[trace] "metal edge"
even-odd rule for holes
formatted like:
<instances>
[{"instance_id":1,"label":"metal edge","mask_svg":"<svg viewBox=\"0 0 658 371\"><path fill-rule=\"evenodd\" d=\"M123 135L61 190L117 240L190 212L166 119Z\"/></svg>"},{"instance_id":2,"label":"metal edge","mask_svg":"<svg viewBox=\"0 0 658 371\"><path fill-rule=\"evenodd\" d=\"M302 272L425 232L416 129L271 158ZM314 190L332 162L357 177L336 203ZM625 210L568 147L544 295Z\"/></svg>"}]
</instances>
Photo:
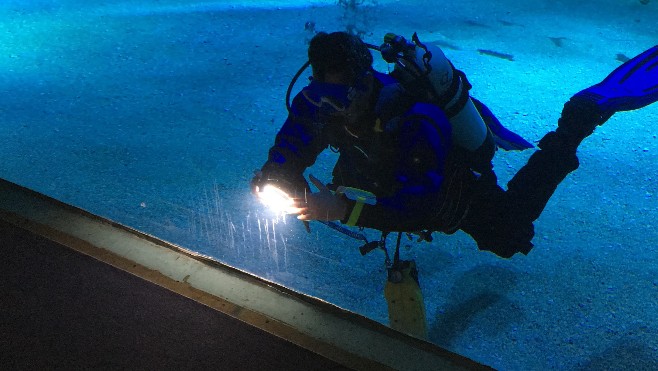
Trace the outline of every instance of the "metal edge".
<instances>
[{"instance_id":1,"label":"metal edge","mask_svg":"<svg viewBox=\"0 0 658 371\"><path fill-rule=\"evenodd\" d=\"M141 232L5 180L0 179L0 217L11 223L122 269L183 295L326 357L354 369L457 370L490 369L486 366L422 340L400 333L365 317L342 309L325 301L296 292L285 287Z\"/></svg>"}]
</instances>

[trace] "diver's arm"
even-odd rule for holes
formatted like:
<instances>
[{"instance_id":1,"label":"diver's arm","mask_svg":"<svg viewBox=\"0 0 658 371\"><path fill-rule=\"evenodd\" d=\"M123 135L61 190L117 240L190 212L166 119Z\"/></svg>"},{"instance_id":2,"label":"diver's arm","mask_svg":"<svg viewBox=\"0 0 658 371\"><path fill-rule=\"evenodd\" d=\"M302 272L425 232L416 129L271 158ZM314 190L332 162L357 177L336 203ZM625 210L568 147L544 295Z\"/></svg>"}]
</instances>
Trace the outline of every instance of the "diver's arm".
<instances>
[{"instance_id":1,"label":"diver's arm","mask_svg":"<svg viewBox=\"0 0 658 371\"><path fill-rule=\"evenodd\" d=\"M278 183L279 186L292 193L300 194L309 188L303 176L304 171L314 163L318 155L327 145L319 125L314 123L315 111L306 101L298 95L293 101L290 114L275 138L274 145L270 148L267 161L261 169L258 182L262 184L268 182Z\"/></svg>"}]
</instances>

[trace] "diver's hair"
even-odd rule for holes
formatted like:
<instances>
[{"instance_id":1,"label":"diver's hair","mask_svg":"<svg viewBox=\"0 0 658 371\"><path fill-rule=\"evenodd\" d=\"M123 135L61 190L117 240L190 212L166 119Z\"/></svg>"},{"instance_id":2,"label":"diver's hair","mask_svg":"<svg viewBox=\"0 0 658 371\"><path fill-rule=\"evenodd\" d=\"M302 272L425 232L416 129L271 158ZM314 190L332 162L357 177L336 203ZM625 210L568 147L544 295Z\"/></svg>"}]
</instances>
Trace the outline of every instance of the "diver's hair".
<instances>
[{"instance_id":1,"label":"diver's hair","mask_svg":"<svg viewBox=\"0 0 658 371\"><path fill-rule=\"evenodd\" d=\"M365 43L358 36L343 32L335 32L331 33L319 32L311 39L308 51L308 56L314 75L322 81L327 73L339 73L345 75L350 81L354 81L366 72L372 69L373 57Z\"/></svg>"}]
</instances>

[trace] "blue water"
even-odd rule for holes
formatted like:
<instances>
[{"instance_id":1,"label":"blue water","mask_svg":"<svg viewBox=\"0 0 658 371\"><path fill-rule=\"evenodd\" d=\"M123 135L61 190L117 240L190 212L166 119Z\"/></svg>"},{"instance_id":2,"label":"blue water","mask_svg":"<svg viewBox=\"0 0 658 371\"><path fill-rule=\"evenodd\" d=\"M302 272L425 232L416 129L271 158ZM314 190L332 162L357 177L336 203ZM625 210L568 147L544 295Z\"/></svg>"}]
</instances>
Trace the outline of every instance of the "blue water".
<instances>
[{"instance_id":1,"label":"blue water","mask_svg":"<svg viewBox=\"0 0 658 371\"><path fill-rule=\"evenodd\" d=\"M303 25L311 20L318 30L338 30L353 25L370 42L378 44L386 31L410 35L416 30L423 41L439 44L457 67L465 71L474 87L471 93L488 104L505 125L535 142L556 124L563 103L574 93L598 81L620 64L618 53L630 57L658 43L654 20L658 19L658 2L620 1L579 2L571 1L465 1L439 4L429 1L363 3L356 12L345 11L333 1L309 2L129 1L4 1L0 7L0 176L30 188L384 323L388 321L383 292L385 274L383 253L377 251L363 258L358 251L359 243L314 222L308 235L296 220L272 215L249 195L248 184L254 170L260 167L286 114L283 96L291 78L305 60L308 33ZM410 243L401 250L404 258L418 261L432 342L501 370L588 369L658 369L658 233L654 221L657 216L658 105L634 112L618 114L586 140L580 148L581 167L565 180L537 224L536 248L528 255L505 260L478 250L470 238L460 232L452 236L435 235L434 243ZM494 164L503 184L523 164L530 153L498 153ZM335 155L326 152L309 172L328 181ZM481 54L476 49L486 49L514 55L514 62Z\"/></svg>"}]
</instances>

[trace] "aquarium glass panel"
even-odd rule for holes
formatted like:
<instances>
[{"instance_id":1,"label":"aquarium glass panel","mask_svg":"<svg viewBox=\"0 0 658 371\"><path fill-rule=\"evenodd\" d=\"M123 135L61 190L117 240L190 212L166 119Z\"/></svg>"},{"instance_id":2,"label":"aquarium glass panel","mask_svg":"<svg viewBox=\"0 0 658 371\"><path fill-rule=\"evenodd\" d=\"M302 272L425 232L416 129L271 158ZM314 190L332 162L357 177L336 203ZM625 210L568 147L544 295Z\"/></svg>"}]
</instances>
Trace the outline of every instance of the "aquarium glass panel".
<instances>
[{"instance_id":1,"label":"aquarium glass panel","mask_svg":"<svg viewBox=\"0 0 658 371\"><path fill-rule=\"evenodd\" d=\"M363 256L359 248L382 237L377 230L352 228L338 222L341 230L313 220L306 226L293 215L282 215L265 206L251 193L250 181L268 158L268 152L287 117L286 94L293 78L307 61L307 44L317 32L347 31L378 47L388 32L438 48L471 83L470 95L485 103L504 127L534 146L525 150L498 149L492 162L502 190L536 150L541 137L556 128L563 106L574 94L597 83L628 60L657 44L658 0L429 1L355 0L323 1L273 0L258 1L154 0L3 0L0 4L0 177L245 271L389 325L386 296L387 261L394 260L397 233L386 236L386 252L377 245ZM597 369L658 369L658 129L657 104L636 110L617 113L578 146L579 168L565 177L535 224L532 251L506 259L480 249L467 233L433 233L431 241L418 242L419 234L401 235L399 259L415 262L426 313L428 341L500 370ZM303 174L330 183L339 152L327 147ZM291 101L309 81L311 69L306 68L290 88ZM374 68L388 74L395 68L373 49Z\"/></svg>"}]
</instances>

